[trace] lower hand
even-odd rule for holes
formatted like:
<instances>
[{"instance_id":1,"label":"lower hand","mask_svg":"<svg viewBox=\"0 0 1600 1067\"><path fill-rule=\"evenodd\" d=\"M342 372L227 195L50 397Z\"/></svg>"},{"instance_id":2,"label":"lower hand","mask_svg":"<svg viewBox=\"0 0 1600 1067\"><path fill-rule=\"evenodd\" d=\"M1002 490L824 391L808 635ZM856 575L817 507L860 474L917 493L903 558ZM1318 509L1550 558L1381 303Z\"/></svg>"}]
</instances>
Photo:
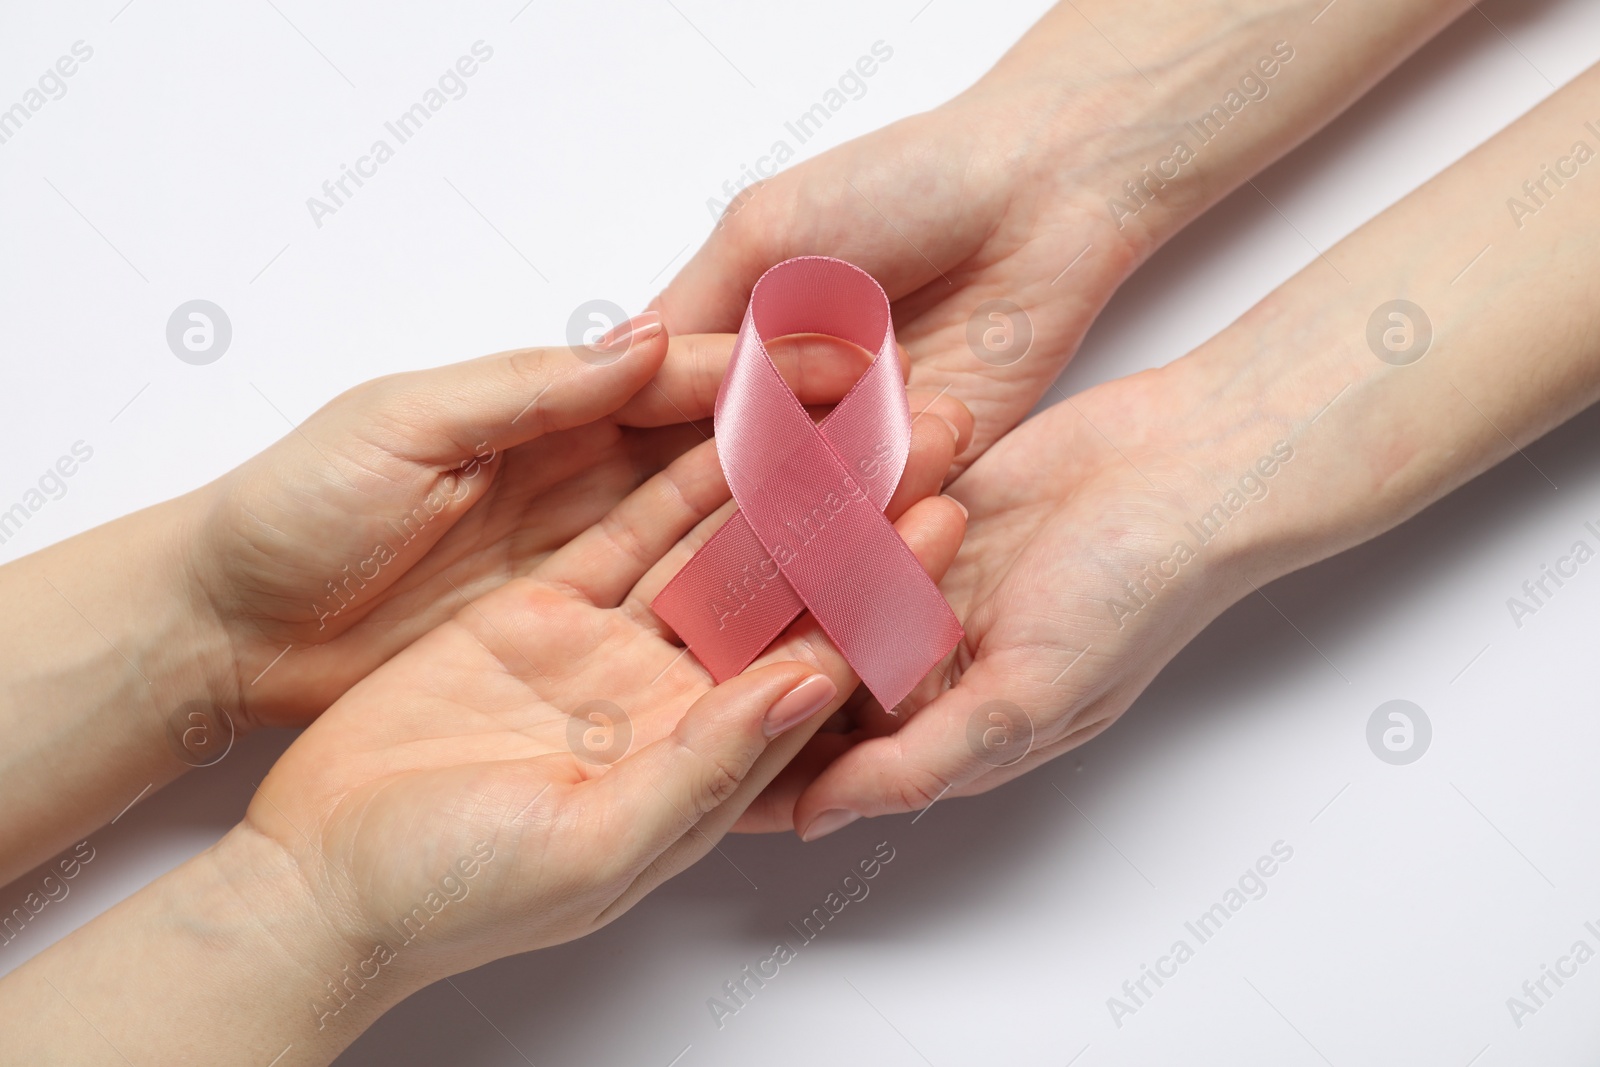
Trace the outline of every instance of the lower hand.
<instances>
[{"instance_id":1,"label":"lower hand","mask_svg":"<svg viewBox=\"0 0 1600 1067\"><path fill-rule=\"evenodd\" d=\"M790 756L857 684L847 664L809 615L801 617L750 670L718 687L670 636L648 606L664 584L734 509L712 445L690 450L565 546L500 588L476 600L350 690L290 747L261 786L238 833L269 840L290 859L336 940L361 957L384 943L418 981L432 980L487 960L577 937L617 916L650 888L703 855ZM918 420L905 477L887 512L924 566L937 580L954 556L964 523L960 506L936 493L956 444L938 420ZM416 938L404 936L405 922L429 895L451 903L415 914Z\"/></svg>"}]
</instances>

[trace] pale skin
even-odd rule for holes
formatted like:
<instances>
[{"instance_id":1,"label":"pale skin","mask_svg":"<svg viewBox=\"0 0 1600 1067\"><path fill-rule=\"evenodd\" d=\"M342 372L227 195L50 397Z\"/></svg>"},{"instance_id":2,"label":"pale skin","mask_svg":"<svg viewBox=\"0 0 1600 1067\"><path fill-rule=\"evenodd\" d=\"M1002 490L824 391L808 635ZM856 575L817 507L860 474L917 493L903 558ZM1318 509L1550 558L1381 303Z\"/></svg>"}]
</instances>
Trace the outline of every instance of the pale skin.
<instances>
[{"instance_id":1,"label":"pale skin","mask_svg":"<svg viewBox=\"0 0 1600 1067\"><path fill-rule=\"evenodd\" d=\"M613 508L629 491L711 433L709 418L732 336L667 337L646 316L624 356L530 349L365 383L329 403L281 441L217 482L0 567L0 596L27 609L14 615L0 650L0 737L0 881L9 881L116 815L137 796L220 754L231 737L264 726L303 727L363 676L482 594L524 573ZM789 338L773 346L774 357L804 402L837 401L859 375L865 354L827 339ZM912 391L917 448L941 451L970 437L971 416L955 398Z\"/></svg>"},{"instance_id":2,"label":"pale skin","mask_svg":"<svg viewBox=\"0 0 1600 1067\"><path fill-rule=\"evenodd\" d=\"M1541 165L1566 154L1600 110L1600 75L1591 70L1502 134L1316 260L1223 333L1176 363L1076 395L984 449L984 423L1020 399L978 407L978 457L948 490L971 511L960 553L961 508L936 497L899 511L899 528L937 577L969 629L948 693L936 682L896 720L860 705L856 734L812 734L855 682L803 621L757 670L712 691L637 606L722 515L709 449L677 450L672 474L627 498L660 552L640 552L626 520L589 527L626 489L500 576L439 607L431 632L358 682L334 669L284 707L315 707L314 693L342 694L272 771L239 830L0 982L0 1006L17 1063L240 1062L324 1063L397 997L464 966L585 933L700 853L754 801L746 826L814 826L828 811L871 816L994 787L1105 729L1187 639L1251 588L1389 529L1600 396L1599 211L1585 170L1519 226L1505 203ZM29 698L70 691L69 670L84 674L92 710L60 727L19 712L9 720L40 760L94 768L71 786L91 797L50 829L58 848L131 795L165 751L160 717L146 730L117 710L133 703L124 652L146 669L137 684L177 697L200 692L267 651L183 615L223 598L175 599L158 632L216 650L217 675L129 645L141 628L108 624L122 596L152 599L147 570L128 568L103 590L57 583L82 616L61 607L50 623L68 654L22 672ZM1255 500L1158 588L1130 601L1124 582L1145 581L1193 521L1281 442L1294 448ZM565 742L574 702L646 695L630 756L600 772ZM374 957L373 937L451 876L467 888L329 1017L314 1008L329 983ZM967 721L981 703L1012 700L1032 719L1036 740L1020 763L993 769L967 749ZM1434 325L1434 344L1419 362L1395 367L1369 349L1366 326L1375 308L1401 295L1422 306ZM923 419L904 504L935 491L949 456L973 432L953 410L954 433ZM827 685L833 695L773 741L762 726L772 708L797 687ZM146 759L122 794L98 793L97 776L123 774L118 758ZM438 479L471 459L476 440L439 459L411 462ZM152 565L172 560L166 534L127 526L125 538L149 538ZM522 524L560 489L546 486L521 493ZM93 617L120 653L64 629ZM29 764L21 760L2 779L26 807ZM657 373L660 353L633 370L640 386ZM639 397L623 383L610 396L625 412ZM40 848L13 824L7 846ZM971 358L960 338L941 359ZM514 447L555 445L564 430ZM1461 271L1486 243L1496 252Z\"/></svg>"},{"instance_id":3,"label":"pale skin","mask_svg":"<svg viewBox=\"0 0 1600 1067\"><path fill-rule=\"evenodd\" d=\"M573 939L611 920L653 887L702 856L858 682L810 616L803 616L744 674L717 687L647 607L663 585L734 510L712 441L701 441L552 551L539 552L344 692L292 745L258 789L242 822L216 845L24 965L0 984L8 1025L7 1054L26 1064L168 1061L178 1049L192 1062L237 1063L327 1063L386 1009L427 983L507 954ZM911 458L887 513L932 576L940 578L959 545L965 513L937 492L969 422L959 405L944 401L913 420ZM543 390L541 380L564 381L574 357L564 349L518 355L532 392L546 397L542 436L520 443L530 468L559 471L565 442L558 428L580 418L611 419L593 389ZM850 346L815 338L773 345L801 397L837 398L868 357ZM657 381L691 410L710 410L692 382L716 381L688 356L662 369L666 344L629 351L639 382ZM496 396L503 356L438 372L407 396L438 398L441 375ZM547 508L567 507L571 492L557 479L520 500L523 528ZM192 995L174 999L162 977L197 983ZM630 395L623 385L608 400L626 411ZM244 1019L229 1008L242 998L253 1005ZM613 744L619 717L631 736Z\"/></svg>"},{"instance_id":4,"label":"pale skin","mask_svg":"<svg viewBox=\"0 0 1600 1067\"><path fill-rule=\"evenodd\" d=\"M1317 391L1356 357L1322 351L1361 345L1367 317L1383 301L1409 293L1434 266L1393 219L1411 219L1445 260L1428 219L1455 218L1450 195L1432 186L1337 248L1316 264L1187 360L1085 393L1013 431L1057 377L1101 307L1130 272L1192 218L1298 143L1470 5L1454 0L1133 4L1089 1L1057 6L986 76L948 104L837 147L764 183L745 197L657 301L671 329L722 329L760 265L802 250L848 257L884 280L917 384L963 398L978 424L949 491L973 511L969 536L944 586L967 634L943 673L889 715L859 694L849 706L856 732L819 736L740 829L797 829L810 840L861 817L920 809L936 798L979 793L1087 740L1118 716L1179 648L1243 592L1384 529L1504 454L1464 446L1396 513L1356 490L1338 510L1323 496L1325 532L1300 515L1286 545L1270 527L1317 467L1302 455L1273 481L1271 506L1256 505L1133 617L1111 621L1105 601L1172 552L1172 536L1289 433L1303 400L1309 418L1326 399ZM979 359L968 345L968 323L986 300L1009 299L1031 319L1034 340L1025 357L1004 367ZM1027 759L993 769L968 746L968 723L1000 709L1034 739ZM1405 414L1440 439L1477 439L1482 420L1468 405L1436 403ZM1579 393L1528 399L1540 415L1496 424L1518 443L1546 429ZM1189 127L1238 91L1226 129L1202 143ZM1163 185L1148 180L1181 138L1194 152ZM1394 454L1366 456L1359 445L1335 484ZM1486 185L1484 231L1502 225L1503 206ZM1346 269L1339 258L1380 246L1369 267ZM1456 308L1466 283L1433 297L1441 312ZM1484 236L1447 274L1446 282L1491 239ZM1316 424L1320 435L1335 432L1337 409ZM1500 396L1487 376L1473 402ZM1273 342L1292 339L1293 367ZM1516 248L1537 254L1521 232Z\"/></svg>"},{"instance_id":5,"label":"pale skin","mask_svg":"<svg viewBox=\"0 0 1600 1067\"><path fill-rule=\"evenodd\" d=\"M936 797L982 793L1082 744L1114 722L1177 651L1227 607L1276 578L1383 533L1600 398L1600 205L1584 172L1519 228L1506 202L1544 164L1568 155L1579 138L1600 147L1583 123L1600 115L1600 70L1590 69L1524 118L1320 257L1215 338L1169 366L1095 387L1027 422L990 449L948 488L971 512L967 541L942 588L967 627L952 670L957 684L926 683L919 711L898 720L866 707L858 734L819 737L752 825L813 827L829 811L870 816L918 809ZM1367 340L1368 322L1379 307L1402 295L1422 307L1433 325L1433 345L1419 363L1396 367L1376 357ZM1020 707L1033 734L1026 757L1001 768L982 762L967 744L966 723L989 701ZM1202 547L1188 528L1281 441L1295 454L1266 481L1267 496L1229 517L1224 531ZM1197 550L1191 562L1169 564L1180 541ZM1159 568L1176 575L1158 585L1147 576ZM1129 582L1141 583L1143 604L1128 595ZM1460 274L1488 244L1493 251Z\"/></svg>"},{"instance_id":6,"label":"pale skin","mask_svg":"<svg viewBox=\"0 0 1600 1067\"><path fill-rule=\"evenodd\" d=\"M1053 8L977 83L941 107L899 121L789 169L736 197L718 228L655 301L672 333L737 329L752 283L772 264L799 254L829 254L852 261L875 275L894 302L897 337L912 353L914 384L961 395L978 419L974 444L957 461L963 468L1020 421L1053 382L1112 293L1154 250L1216 202L1320 128L1469 6L1467 0L1341 0L1312 23L1328 2L1269 0L1076 0ZM1006 298L1027 311L1036 337L1026 359L1000 368L974 358L967 342L968 321L979 304ZM1243 104L1221 133L1204 146L1183 127L1222 103L1231 90ZM1164 186L1148 181L1140 203L1124 184L1145 179L1185 136L1195 155ZM1239 83L1253 77L1255 101Z\"/></svg>"}]
</instances>

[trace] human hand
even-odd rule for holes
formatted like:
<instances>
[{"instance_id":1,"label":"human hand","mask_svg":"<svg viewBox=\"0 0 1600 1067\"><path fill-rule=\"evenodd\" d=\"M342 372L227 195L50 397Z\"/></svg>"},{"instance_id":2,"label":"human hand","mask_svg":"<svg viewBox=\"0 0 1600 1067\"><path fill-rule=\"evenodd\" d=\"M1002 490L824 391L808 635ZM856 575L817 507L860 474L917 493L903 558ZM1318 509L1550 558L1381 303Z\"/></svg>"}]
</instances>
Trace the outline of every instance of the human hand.
<instances>
[{"instance_id":1,"label":"human hand","mask_svg":"<svg viewBox=\"0 0 1600 1067\"><path fill-rule=\"evenodd\" d=\"M68 1025L56 1013L86 1004L126 1056L170 1059L175 1046L207 1063L327 1063L382 1012L423 985L493 958L575 937L618 916L649 889L704 854L857 681L813 619L802 615L748 671L717 688L648 608L663 585L735 510L712 441L689 450L565 545L467 606L355 685L296 740L257 789L242 823L212 847L0 981L0 1005L29 1024L14 1035L24 1054L90 1062L98 1032ZM913 419L907 467L885 513L935 580L955 554L963 524L962 507L936 493L959 442L945 418ZM832 390L820 360L785 378L801 398ZM188 975L190 994L176 1000L142 980L155 972ZM247 999L252 1009L219 1028L213 1021ZM766 346L781 368L797 369L775 341ZM527 506L555 506L559 491Z\"/></svg>"},{"instance_id":2,"label":"human hand","mask_svg":"<svg viewBox=\"0 0 1600 1067\"><path fill-rule=\"evenodd\" d=\"M798 827L811 839L859 816L916 810L942 797L980 793L1090 739L1116 719L1181 647L1230 604L1275 578L1375 537L1600 398L1600 320L1594 295L1594 242L1573 237L1600 233L1600 214L1590 202L1568 201L1560 221L1463 277L1461 268L1514 225L1489 193L1592 109L1600 77L1595 67L1512 126L1332 248L1211 340L1172 364L1098 386L1047 410L1008 435L951 485L949 493L970 507L968 536L942 587L965 623L966 637L943 676L930 679L891 716L864 700L853 709L854 733L818 735L749 814L742 829ZM1439 219L1453 220L1438 241L1419 242L1415 234L1439 232ZM1531 353L1525 361L1503 358L1518 343Z\"/></svg>"},{"instance_id":3,"label":"human hand","mask_svg":"<svg viewBox=\"0 0 1600 1067\"><path fill-rule=\"evenodd\" d=\"M737 329L751 285L770 265L799 254L826 254L850 261L877 277L893 303L897 337L913 355L912 384L935 393L949 389L974 411L976 428L970 460L1021 419L1061 370L1101 306L1133 265L1132 247L1106 218L1101 199L1085 198L1091 182L1061 159L1066 124L1048 89L982 86L931 112L911 117L824 153L742 192L704 245L653 303L673 332ZM1031 318L1032 347L1021 360L1025 334L977 355L968 343L968 325L979 305L992 299L1010 300ZM1090 248L1059 287L1050 285L1080 254Z\"/></svg>"},{"instance_id":4,"label":"human hand","mask_svg":"<svg viewBox=\"0 0 1600 1067\"><path fill-rule=\"evenodd\" d=\"M967 629L951 663L928 678L891 716L864 693L854 695L833 729L818 733L735 827L755 831L797 828L809 841L861 817L920 810L938 798L982 793L1090 739L1115 721L1178 650L1261 577L1262 560L1244 522L1232 523L1226 535L1202 546L1190 526L1240 475L1208 432L1197 433L1196 381L1172 369L1109 382L1050 409L1008 434L949 487L971 512L961 552L940 586ZM1174 552L1180 541L1195 551Z\"/></svg>"},{"instance_id":5,"label":"human hand","mask_svg":"<svg viewBox=\"0 0 1600 1067\"><path fill-rule=\"evenodd\" d=\"M524 573L598 519L639 483L710 433L690 421L708 419L733 339L727 335L666 338L654 316L643 316L611 354L562 349L529 349L368 382L335 399L274 446L196 494L193 543L196 576L231 651L233 681L242 725L303 725L366 674L479 594ZM829 339L794 337L778 342L773 355L808 404L839 399L860 373L864 354ZM967 432L971 422L957 401L918 394L912 404Z\"/></svg>"},{"instance_id":6,"label":"human hand","mask_svg":"<svg viewBox=\"0 0 1600 1067\"><path fill-rule=\"evenodd\" d=\"M810 616L803 616L745 673L717 688L648 608L661 587L734 510L713 446L707 442L675 461L575 539L503 586L477 599L351 689L291 746L261 785L238 834L270 840L288 857L344 952L365 960L382 943L399 959L399 971L423 983L500 956L573 938L612 919L651 887L703 855L810 732L857 684L847 665ZM938 419L914 423L911 457L887 514L935 579L955 554L964 520L959 506L936 493L957 443ZM450 903L416 913L413 939L402 926L431 894Z\"/></svg>"},{"instance_id":7,"label":"human hand","mask_svg":"<svg viewBox=\"0 0 1600 1067\"><path fill-rule=\"evenodd\" d=\"M739 192L704 245L656 300L673 333L736 329L750 286L766 268L793 255L822 254L847 259L875 275L893 300L897 336L913 355L912 385L961 397L977 416L974 443L957 461L971 463L1031 410L1070 359L1098 312L1131 271L1192 220L1316 130L1470 5L1466 0L1364 1L1353 17L1318 22L1315 48L1306 47L1307 26L1319 12L1268 0L1080 0L1055 6L976 84L947 103L831 149Z\"/></svg>"}]
</instances>

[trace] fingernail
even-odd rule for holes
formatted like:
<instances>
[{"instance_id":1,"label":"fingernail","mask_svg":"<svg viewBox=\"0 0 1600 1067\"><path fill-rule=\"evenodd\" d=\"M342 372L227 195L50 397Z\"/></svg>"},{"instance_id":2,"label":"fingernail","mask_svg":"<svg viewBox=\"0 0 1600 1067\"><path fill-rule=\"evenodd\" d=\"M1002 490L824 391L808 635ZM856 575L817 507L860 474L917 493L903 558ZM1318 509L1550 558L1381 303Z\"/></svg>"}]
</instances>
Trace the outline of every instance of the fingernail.
<instances>
[{"instance_id":1,"label":"fingernail","mask_svg":"<svg viewBox=\"0 0 1600 1067\"><path fill-rule=\"evenodd\" d=\"M860 818L858 813L845 809L831 809L821 813L811 821L801 835L802 842L810 842L832 833L846 826Z\"/></svg>"},{"instance_id":2,"label":"fingernail","mask_svg":"<svg viewBox=\"0 0 1600 1067\"><path fill-rule=\"evenodd\" d=\"M959 448L960 442L960 431L952 421L944 416L935 414L935 417L944 423L951 433L957 447Z\"/></svg>"},{"instance_id":3,"label":"fingernail","mask_svg":"<svg viewBox=\"0 0 1600 1067\"><path fill-rule=\"evenodd\" d=\"M600 338L593 347L598 351L611 352L625 351L633 345L649 339L662 330L661 313L656 310L648 310L614 327Z\"/></svg>"},{"instance_id":4,"label":"fingernail","mask_svg":"<svg viewBox=\"0 0 1600 1067\"><path fill-rule=\"evenodd\" d=\"M964 518L968 518L970 514L968 508L955 498L947 494L944 494L944 499L948 500L956 506L961 512Z\"/></svg>"},{"instance_id":5,"label":"fingernail","mask_svg":"<svg viewBox=\"0 0 1600 1067\"><path fill-rule=\"evenodd\" d=\"M763 731L767 737L774 737L801 723L824 708L837 695L837 688L831 679L821 674L814 674L792 688L772 705L764 718Z\"/></svg>"}]
</instances>

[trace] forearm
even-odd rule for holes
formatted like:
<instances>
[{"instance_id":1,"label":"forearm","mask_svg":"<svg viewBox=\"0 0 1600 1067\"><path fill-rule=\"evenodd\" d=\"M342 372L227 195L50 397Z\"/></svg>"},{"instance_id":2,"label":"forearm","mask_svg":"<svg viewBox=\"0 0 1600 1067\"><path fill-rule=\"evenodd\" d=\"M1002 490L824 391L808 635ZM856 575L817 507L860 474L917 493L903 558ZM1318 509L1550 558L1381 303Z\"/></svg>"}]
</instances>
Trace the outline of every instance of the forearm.
<instances>
[{"instance_id":1,"label":"forearm","mask_svg":"<svg viewBox=\"0 0 1600 1067\"><path fill-rule=\"evenodd\" d=\"M288 1067L327 1064L387 1009L425 983L409 973L403 950L374 957L377 946L352 944L332 930L297 867L277 845L247 830L235 829L216 846L168 874L0 980L0 1066L178 1063Z\"/></svg>"},{"instance_id":2,"label":"forearm","mask_svg":"<svg viewBox=\"0 0 1600 1067\"><path fill-rule=\"evenodd\" d=\"M1250 457L1275 440L1290 441L1296 458L1273 482L1271 496L1248 510L1240 545L1264 567L1257 581L1330 555L1392 527L1600 398L1600 68L1592 68L1506 130L1331 249L1200 350L1163 371L1195 399L1195 424L1209 427L1196 443L1217 482L1235 481ZM1391 307L1396 299L1411 301L1421 311Z\"/></svg>"},{"instance_id":3,"label":"forearm","mask_svg":"<svg viewBox=\"0 0 1600 1067\"><path fill-rule=\"evenodd\" d=\"M1219 0L1077 0L1054 7L959 103L1005 109L1007 135L1040 172L1031 179L1103 220L1133 250L1133 265L1227 194L1314 133L1469 6L1468 0L1246 0L1242 3Z\"/></svg>"},{"instance_id":4,"label":"forearm","mask_svg":"<svg viewBox=\"0 0 1600 1067\"><path fill-rule=\"evenodd\" d=\"M117 520L0 568L0 601L11 607L0 624L0 784L0 883L5 883L119 813L139 795L224 752L233 727L216 707L229 708L237 698L228 651L201 598L189 581L185 546L186 505L181 499Z\"/></svg>"}]
</instances>

